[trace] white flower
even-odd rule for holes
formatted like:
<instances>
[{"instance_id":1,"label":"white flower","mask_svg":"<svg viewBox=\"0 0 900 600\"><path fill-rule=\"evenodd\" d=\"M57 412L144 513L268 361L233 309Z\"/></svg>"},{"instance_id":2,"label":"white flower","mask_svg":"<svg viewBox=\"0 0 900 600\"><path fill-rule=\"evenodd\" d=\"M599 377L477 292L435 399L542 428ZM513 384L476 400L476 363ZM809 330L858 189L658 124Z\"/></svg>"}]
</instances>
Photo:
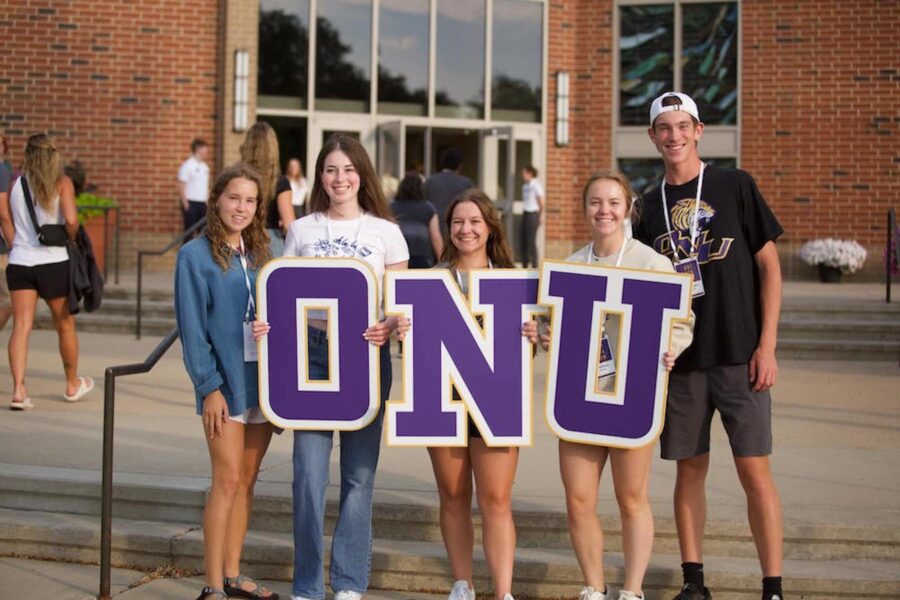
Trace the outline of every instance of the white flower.
<instances>
[{"instance_id":1,"label":"white flower","mask_svg":"<svg viewBox=\"0 0 900 600\"><path fill-rule=\"evenodd\" d=\"M828 238L808 241L799 250L798 255L804 262L812 266L823 265L839 269L843 272L854 273L863 267L867 254L865 248L855 241Z\"/></svg>"}]
</instances>

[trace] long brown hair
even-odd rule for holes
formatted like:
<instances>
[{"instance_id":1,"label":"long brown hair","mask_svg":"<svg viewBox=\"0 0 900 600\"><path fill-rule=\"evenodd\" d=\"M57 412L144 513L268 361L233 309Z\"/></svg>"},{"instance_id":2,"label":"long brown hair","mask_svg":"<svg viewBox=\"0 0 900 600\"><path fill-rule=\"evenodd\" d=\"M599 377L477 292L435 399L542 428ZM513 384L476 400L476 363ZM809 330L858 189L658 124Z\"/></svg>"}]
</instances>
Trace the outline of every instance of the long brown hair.
<instances>
[{"instance_id":1,"label":"long brown hair","mask_svg":"<svg viewBox=\"0 0 900 600\"><path fill-rule=\"evenodd\" d=\"M63 175L63 161L52 139L47 135L42 133L30 136L27 141L24 154L23 171L34 199L46 212L55 212L55 201L59 194L59 183Z\"/></svg>"},{"instance_id":2,"label":"long brown hair","mask_svg":"<svg viewBox=\"0 0 900 600\"><path fill-rule=\"evenodd\" d=\"M253 182L259 192L261 188L260 175L246 163L237 163L220 173L214 183L207 201L207 218L206 235L209 241L213 258L223 271L227 271L231 263L233 251L228 242L226 229L218 211L218 200L233 179L243 178ZM249 259L254 268L259 268L271 258L269 247L269 237L266 227L267 203L258 195L256 209L251 222L241 233Z\"/></svg>"},{"instance_id":3,"label":"long brown hair","mask_svg":"<svg viewBox=\"0 0 900 600\"><path fill-rule=\"evenodd\" d=\"M488 258L495 267L506 268L514 267L511 251L505 237L504 228L500 216L489 197L482 190L475 188L471 188L462 192L454 198L447 210L446 217L446 225L449 233L455 207L464 202L472 202L478 207L490 231L486 245L486 250ZM444 247L441 260L448 263L451 267L455 267L459 257L458 251L448 236L448 242Z\"/></svg>"},{"instance_id":4,"label":"long brown hair","mask_svg":"<svg viewBox=\"0 0 900 600\"><path fill-rule=\"evenodd\" d=\"M310 197L310 211L315 212L326 212L330 205L330 199L324 188L322 180L325 158L337 149L347 155L359 175L360 186L357 198L361 209L375 216L386 220L393 221L393 216L385 199L381 185L368 154L362 145L355 138L342 134L334 134L324 144L317 158L315 169L315 179Z\"/></svg>"},{"instance_id":5,"label":"long brown hair","mask_svg":"<svg viewBox=\"0 0 900 600\"><path fill-rule=\"evenodd\" d=\"M266 204L274 199L278 180L280 175L279 148L277 137L273 128L266 122L258 121L248 130L240 147L241 161L257 172L260 179L260 194L259 201Z\"/></svg>"},{"instance_id":6,"label":"long brown hair","mask_svg":"<svg viewBox=\"0 0 900 600\"><path fill-rule=\"evenodd\" d=\"M587 206L589 189L595 182L604 179L613 181L617 183L621 186L625 196L626 201L627 217L631 219L632 224L636 224L640 217L639 202L636 203L637 195L628 178L619 170L606 170L593 173L583 186L582 197L583 210L586 210Z\"/></svg>"}]
</instances>

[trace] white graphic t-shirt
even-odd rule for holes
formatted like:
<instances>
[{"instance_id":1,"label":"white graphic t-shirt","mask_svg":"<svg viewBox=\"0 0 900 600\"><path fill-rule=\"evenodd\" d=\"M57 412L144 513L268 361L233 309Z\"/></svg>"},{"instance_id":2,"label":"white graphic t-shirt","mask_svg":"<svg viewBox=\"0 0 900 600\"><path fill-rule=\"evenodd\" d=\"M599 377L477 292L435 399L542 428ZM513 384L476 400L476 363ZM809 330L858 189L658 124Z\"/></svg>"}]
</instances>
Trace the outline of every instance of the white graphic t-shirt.
<instances>
[{"instance_id":1,"label":"white graphic t-shirt","mask_svg":"<svg viewBox=\"0 0 900 600\"><path fill-rule=\"evenodd\" d=\"M328 219L324 213L318 212L294 221L290 226L285 242L284 256L359 258L372 266L378 281L382 282L386 265L409 261L409 251L405 240L398 225L366 213L356 219L342 220ZM319 316L315 310L310 312L310 319L326 319L324 311ZM379 305L383 304L383 286L379 285Z\"/></svg>"}]
</instances>

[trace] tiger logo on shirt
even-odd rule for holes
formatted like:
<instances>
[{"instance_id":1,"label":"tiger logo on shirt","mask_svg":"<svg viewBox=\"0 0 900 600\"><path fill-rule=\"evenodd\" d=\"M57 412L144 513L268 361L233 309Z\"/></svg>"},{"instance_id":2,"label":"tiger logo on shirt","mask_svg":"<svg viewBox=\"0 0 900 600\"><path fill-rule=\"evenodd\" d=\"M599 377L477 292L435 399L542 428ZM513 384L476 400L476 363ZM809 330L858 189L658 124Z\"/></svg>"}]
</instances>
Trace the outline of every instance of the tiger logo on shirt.
<instances>
[{"instance_id":1,"label":"tiger logo on shirt","mask_svg":"<svg viewBox=\"0 0 900 600\"><path fill-rule=\"evenodd\" d=\"M687 198L679 200L671 210L671 217L672 225L674 230L686 230L690 232L693 219L694 207L696 203L696 198ZM699 204L698 230L706 229L715 214L715 210L708 204L701 200Z\"/></svg>"},{"instance_id":2,"label":"tiger logo on shirt","mask_svg":"<svg viewBox=\"0 0 900 600\"><path fill-rule=\"evenodd\" d=\"M710 227L716 212L712 206L701 200L699 204L699 214L697 220L698 239L693 249L691 245L691 227L694 216L694 208L697 203L696 198L685 198L680 200L671 208L670 215L672 230L672 236L671 241L666 233L659 235L654 242L654 249L658 252L669 257L673 256L672 243L678 247L678 259L690 256L696 256L700 264L705 264L710 261L723 259L727 256L734 238L724 238L720 240L718 249L713 248L713 241L710 236Z\"/></svg>"}]
</instances>

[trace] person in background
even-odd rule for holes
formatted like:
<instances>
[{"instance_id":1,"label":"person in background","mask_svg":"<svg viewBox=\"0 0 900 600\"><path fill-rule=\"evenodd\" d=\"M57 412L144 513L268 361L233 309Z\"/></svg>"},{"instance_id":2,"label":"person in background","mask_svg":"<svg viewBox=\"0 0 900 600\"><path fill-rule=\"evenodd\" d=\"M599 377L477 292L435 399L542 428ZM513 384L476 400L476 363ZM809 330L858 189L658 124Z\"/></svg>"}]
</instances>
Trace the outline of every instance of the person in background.
<instances>
[{"instance_id":1,"label":"person in background","mask_svg":"<svg viewBox=\"0 0 900 600\"><path fill-rule=\"evenodd\" d=\"M10 248L10 242L4 235L0 241L0 332L4 329L11 315L11 309L9 291L6 282L6 270L8 263L8 255ZM6 137L0 133L0 171L0 207L8 206L8 195L12 180L12 164L7 160L8 150L8 143Z\"/></svg>"},{"instance_id":2,"label":"person in background","mask_svg":"<svg viewBox=\"0 0 900 600\"><path fill-rule=\"evenodd\" d=\"M265 121L258 121L246 132L244 140L240 147L241 160L260 174L260 190L262 201L266 203L266 225L269 236L269 248L272 257L280 257L284 249L284 241L287 230L295 219L291 186L288 178L280 175L279 145L274 129Z\"/></svg>"},{"instance_id":3,"label":"person in background","mask_svg":"<svg viewBox=\"0 0 900 600\"><path fill-rule=\"evenodd\" d=\"M545 206L545 194L543 186L537 177L538 173L536 168L530 165L523 168L521 174L524 181L522 189L523 210L520 237L520 250L523 268L533 267L537 268L539 264L537 245L537 229L543 221L543 214Z\"/></svg>"},{"instance_id":4,"label":"person in background","mask_svg":"<svg viewBox=\"0 0 900 600\"><path fill-rule=\"evenodd\" d=\"M176 316L185 367L194 386L197 414L201 416L211 462L212 483L204 511L203 526L206 585L197 600L224 600L230 597L277 599L276 595L240 573L240 562L258 471L274 430L259 408L257 366L255 354L256 346L246 347L244 331L255 318L255 281L259 270L269 257L268 238L265 229L265 205L260 199L260 176L247 165L239 164L225 170L217 177L207 203L207 225L205 234L182 246L177 258L174 284Z\"/></svg>"},{"instance_id":5,"label":"person in background","mask_svg":"<svg viewBox=\"0 0 900 600\"><path fill-rule=\"evenodd\" d=\"M23 174L13 185L6 202L0 204L0 225L5 239L12 241L6 277L10 292L13 316L13 329L8 344L9 360L13 381L13 395L9 407L14 410L27 410L34 407L28 395L25 380L29 336L33 327L36 305L39 297L44 299L50 310L57 333L66 382L63 400L73 402L80 400L94 388L92 377L77 375L78 343L74 316L68 310L69 276L69 259L67 247L42 245L26 204L29 195L38 225L63 225L70 240L75 238L78 228L77 213L72 182L63 172L62 160L52 139L47 134L36 134L28 138L24 153Z\"/></svg>"},{"instance_id":6,"label":"person in background","mask_svg":"<svg viewBox=\"0 0 900 600\"><path fill-rule=\"evenodd\" d=\"M456 147L448 147L441 152L439 162L440 171L427 178L424 185L424 195L426 200L430 201L436 209L443 237L447 237L446 214L450 203L464 190L475 187L471 179L460 174L463 161L462 153Z\"/></svg>"},{"instance_id":7,"label":"person in background","mask_svg":"<svg viewBox=\"0 0 900 600\"><path fill-rule=\"evenodd\" d=\"M308 187L308 183L303 173L302 164L298 158L293 157L288 161L284 176L287 178L291 188L291 203L293 207L295 219L298 219L305 215L305 205L309 191Z\"/></svg>"},{"instance_id":8,"label":"person in background","mask_svg":"<svg viewBox=\"0 0 900 600\"><path fill-rule=\"evenodd\" d=\"M423 199L423 184L417 173L408 173L401 182L394 200L389 206L396 219L409 248L410 255L409 268L414 269L432 267L444 249L435 207L428 201Z\"/></svg>"},{"instance_id":9,"label":"person in background","mask_svg":"<svg viewBox=\"0 0 900 600\"><path fill-rule=\"evenodd\" d=\"M203 218L206 214L206 206L209 189L209 167L206 162L209 154L209 145L203 140L198 138L191 142L191 156L181 164L177 175L179 196L183 213L184 229L187 230Z\"/></svg>"}]
</instances>

